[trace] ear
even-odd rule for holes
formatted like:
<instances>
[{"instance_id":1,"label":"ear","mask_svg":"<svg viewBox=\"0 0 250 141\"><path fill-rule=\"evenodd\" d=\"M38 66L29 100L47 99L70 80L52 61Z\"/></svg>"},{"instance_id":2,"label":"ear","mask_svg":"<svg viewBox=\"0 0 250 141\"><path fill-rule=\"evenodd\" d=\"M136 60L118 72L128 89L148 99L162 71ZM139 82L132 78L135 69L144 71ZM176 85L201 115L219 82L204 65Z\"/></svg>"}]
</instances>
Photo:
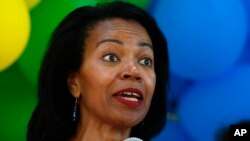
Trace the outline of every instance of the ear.
<instances>
[{"instance_id":1,"label":"ear","mask_svg":"<svg viewBox=\"0 0 250 141\"><path fill-rule=\"evenodd\" d=\"M81 93L81 87L79 79L80 76L79 75L77 72L73 72L75 73L72 73L68 76L67 81L68 87L72 95L76 98L80 97Z\"/></svg>"}]
</instances>

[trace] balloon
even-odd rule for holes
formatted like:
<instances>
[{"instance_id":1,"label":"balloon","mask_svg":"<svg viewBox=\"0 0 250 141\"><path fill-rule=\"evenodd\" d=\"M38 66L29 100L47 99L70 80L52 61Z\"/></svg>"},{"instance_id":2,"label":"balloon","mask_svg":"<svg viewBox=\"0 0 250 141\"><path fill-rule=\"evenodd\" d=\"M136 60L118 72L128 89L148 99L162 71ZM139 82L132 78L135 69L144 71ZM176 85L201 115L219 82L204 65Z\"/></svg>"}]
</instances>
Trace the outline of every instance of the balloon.
<instances>
[{"instance_id":1,"label":"balloon","mask_svg":"<svg viewBox=\"0 0 250 141\"><path fill-rule=\"evenodd\" d=\"M26 4L30 10L31 9L32 9L38 5L41 1L42 0L25 0Z\"/></svg>"},{"instance_id":2,"label":"balloon","mask_svg":"<svg viewBox=\"0 0 250 141\"><path fill-rule=\"evenodd\" d=\"M193 81L192 80L184 79L174 74L175 73L170 72L170 78L169 89L168 100L178 100L181 96L186 90L187 89L193 84Z\"/></svg>"},{"instance_id":3,"label":"balloon","mask_svg":"<svg viewBox=\"0 0 250 141\"><path fill-rule=\"evenodd\" d=\"M245 63L250 64L250 54L249 56L250 48L250 31L247 38L247 40L246 45L242 54L238 62L238 64L247 64Z\"/></svg>"},{"instance_id":4,"label":"balloon","mask_svg":"<svg viewBox=\"0 0 250 141\"><path fill-rule=\"evenodd\" d=\"M0 2L0 72L7 68L15 62L20 56L23 52L26 46L26 44L28 40L30 32L30 17L28 11L28 10L25 4L22 0L4 0Z\"/></svg>"},{"instance_id":5,"label":"balloon","mask_svg":"<svg viewBox=\"0 0 250 141\"><path fill-rule=\"evenodd\" d=\"M26 141L26 134L28 122L29 119L35 106L37 94L35 87L23 76L18 67L16 64L14 64L3 72L0 73L0 109L1 113L0 120L0 126L1 124L0 130L1 134L0 139L2 141Z\"/></svg>"},{"instance_id":6,"label":"balloon","mask_svg":"<svg viewBox=\"0 0 250 141\"><path fill-rule=\"evenodd\" d=\"M250 54L249 56L250 48L250 32L249 23L248 26L248 30L247 39L243 53L241 56L241 58L239 60L240 63L246 63L250 64ZM247 15L248 23L250 20L250 1L248 0L242 0L243 5L246 11Z\"/></svg>"},{"instance_id":7,"label":"balloon","mask_svg":"<svg viewBox=\"0 0 250 141\"><path fill-rule=\"evenodd\" d=\"M237 0L170 0L160 0L158 3L153 14L157 20L161 28L167 37L169 45L170 67L175 74L187 79L201 80L221 74L231 68L237 61L243 50L246 39L247 31L247 17L241 1Z\"/></svg>"},{"instance_id":8,"label":"balloon","mask_svg":"<svg viewBox=\"0 0 250 141\"><path fill-rule=\"evenodd\" d=\"M113 1L121 1L133 4L134 5L144 9L148 8L150 4L150 0L109 0L106 2Z\"/></svg>"},{"instance_id":9,"label":"balloon","mask_svg":"<svg viewBox=\"0 0 250 141\"><path fill-rule=\"evenodd\" d=\"M168 91L167 102L168 104L167 109L168 107L168 112L175 112L179 102L179 100L185 92L191 85L192 87L193 81L191 80L187 80L180 77L179 77L173 73L171 71L170 74L170 81Z\"/></svg>"},{"instance_id":10,"label":"balloon","mask_svg":"<svg viewBox=\"0 0 250 141\"><path fill-rule=\"evenodd\" d=\"M18 62L22 71L31 82L35 85L37 84L37 80L38 74L42 59L44 54L51 34L55 28L59 23L69 12L78 7L84 5L94 5L100 1L96 0L91 0L87 1L83 0L62 0L58 1L52 0L42 0L40 4L38 6L31 10L30 15L31 13L32 27L31 36L27 47L25 51L21 57ZM103 0L102 1L99 2L103 2Z\"/></svg>"},{"instance_id":11,"label":"balloon","mask_svg":"<svg viewBox=\"0 0 250 141\"><path fill-rule=\"evenodd\" d=\"M135 5L139 7L144 9L148 8L150 4L150 0L122 0L124 1Z\"/></svg>"},{"instance_id":12,"label":"balloon","mask_svg":"<svg viewBox=\"0 0 250 141\"><path fill-rule=\"evenodd\" d=\"M181 122L183 126L190 134L197 141L214 141L219 131L222 127L226 127L230 124L235 123L242 120L250 119L250 104L249 100L250 88L249 86L250 82L250 66L245 66L241 65L243 66L238 66L231 70L231 71L216 78L205 81L199 82L195 85L184 95L180 101L179 105L178 114Z\"/></svg>"},{"instance_id":13,"label":"balloon","mask_svg":"<svg viewBox=\"0 0 250 141\"><path fill-rule=\"evenodd\" d=\"M168 120L165 128L160 134L155 137L154 137L152 141L194 141L192 140L191 139L191 138L183 128L181 124L176 121L174 121Z\"/></svg>"}]
</instances>

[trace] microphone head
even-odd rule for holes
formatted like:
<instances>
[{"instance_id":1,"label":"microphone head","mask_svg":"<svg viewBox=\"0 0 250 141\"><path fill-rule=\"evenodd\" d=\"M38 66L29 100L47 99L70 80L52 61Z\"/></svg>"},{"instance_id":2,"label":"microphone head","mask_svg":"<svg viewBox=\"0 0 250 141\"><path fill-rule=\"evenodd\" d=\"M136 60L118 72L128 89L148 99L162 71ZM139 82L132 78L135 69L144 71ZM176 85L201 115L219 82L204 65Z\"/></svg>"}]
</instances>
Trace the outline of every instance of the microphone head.
<instances>
[{"instance_id":1,"label":"microphone head","mask_svg":"<svg viewBox=\"0 0 250 141\"><path fill-rule=\"evenodd\" d=\"M135 137L130 137L124 140L125 141L144 141L142 139Z\"/></svg>"}]
</instances>

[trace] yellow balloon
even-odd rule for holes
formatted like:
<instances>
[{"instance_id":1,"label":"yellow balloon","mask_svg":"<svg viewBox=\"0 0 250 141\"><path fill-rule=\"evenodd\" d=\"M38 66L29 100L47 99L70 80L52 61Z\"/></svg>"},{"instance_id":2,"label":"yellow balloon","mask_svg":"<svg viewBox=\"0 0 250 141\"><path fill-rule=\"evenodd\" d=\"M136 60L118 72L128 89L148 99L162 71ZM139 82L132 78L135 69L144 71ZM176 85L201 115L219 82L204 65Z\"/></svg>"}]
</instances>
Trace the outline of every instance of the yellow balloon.
<instances>
[{"instance_id":1,"label":"yellow balloon","mask_svg":"<svg viewBox=\"0 0 250 141\"><path fill-rule=\"evenodd\" d=\"M0 72L2 71L14 63L20 56L24 50L26 46L30 33L30 16L28 12L28 8L23 0L1 0L0 3Z\"/></svg>"},{"instance_id":2,"label":"yellow balloon","mask_svg":"<svg viewBox=\"0 0 250 141\"><path fill-rule=\"evenodd\" d=\"M29 9L32 9L38 5L41 1L42 0L23 0L25 1L27 6L28 6Z\"/></svg>"}]
</instances>

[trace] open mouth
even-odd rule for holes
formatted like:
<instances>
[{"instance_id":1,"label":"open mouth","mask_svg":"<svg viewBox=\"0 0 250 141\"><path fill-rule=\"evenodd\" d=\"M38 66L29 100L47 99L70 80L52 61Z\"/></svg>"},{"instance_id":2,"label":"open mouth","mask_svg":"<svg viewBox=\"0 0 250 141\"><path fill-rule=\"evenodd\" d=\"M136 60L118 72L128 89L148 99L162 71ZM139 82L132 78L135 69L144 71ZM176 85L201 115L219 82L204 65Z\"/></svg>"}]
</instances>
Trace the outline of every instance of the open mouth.
<instances>
[{"instance_id":1,"label":"open mouth","mask_svg":"<svg viewBox=\"0 0 250 141\"><path fill-rule=\"evenodd\" d=\"M143 94L139 89L133 88L126 88L128 89L124 89L119 91L112 95L116 98L116 99L119 102L130 107L134 107L134 108L139 106L139 104L140 106L143 100Z\"/></svg>"},{"instance_id":2,"label":"open mouth","mask_svg":"<svg viewBox=\"0 0 250 141\"><path fill-rule=\"evenodd\" d=\"M143 98L140 94L133 92L124 92L119 94L123 99L131 101L136 101L143 100Z\"/></svg>"}]
</instances>

